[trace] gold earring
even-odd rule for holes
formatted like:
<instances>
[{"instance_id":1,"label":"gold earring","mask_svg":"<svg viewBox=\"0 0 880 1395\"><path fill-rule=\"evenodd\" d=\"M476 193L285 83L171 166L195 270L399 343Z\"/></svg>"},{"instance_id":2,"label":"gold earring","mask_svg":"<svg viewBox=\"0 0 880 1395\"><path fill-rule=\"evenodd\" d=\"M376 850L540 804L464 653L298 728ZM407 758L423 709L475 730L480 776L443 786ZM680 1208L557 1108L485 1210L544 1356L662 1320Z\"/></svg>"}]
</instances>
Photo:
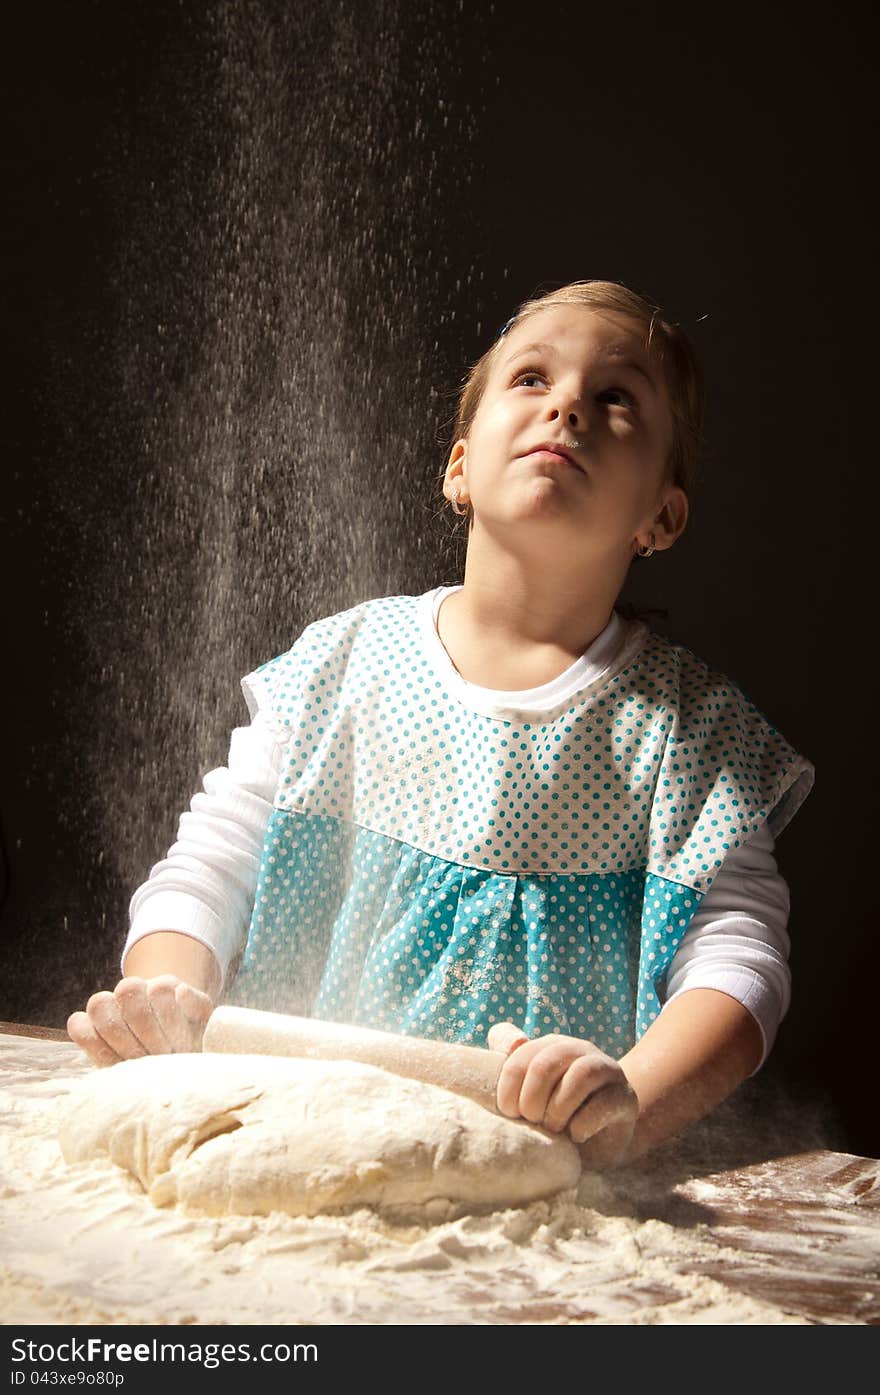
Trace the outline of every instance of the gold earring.
<instances>
[{"instance_id":1,"label":"gold earring","mask_svg":"<svg viewBox=\"0 0 880 1395\"><path fill-rule=\"evenodd\" d=\"M652 532L649 539L651 539L650 544L646 547L639 546L637 549L637 556L640 558L648 558L654 553L656 540L655 536Z\"/></svg>"},{"instance_id":2,"label":"gold earring","mask_svg":"<svg viewBox=\"0 0 880 1395\"><path fill-rule=\"evenodd\" d=\"M469 511L467 505L462 508L459 503L461 491L459 485L452 490L451 502L454 513L460 516L467 516Z\"/></svg>"}]
</instances>

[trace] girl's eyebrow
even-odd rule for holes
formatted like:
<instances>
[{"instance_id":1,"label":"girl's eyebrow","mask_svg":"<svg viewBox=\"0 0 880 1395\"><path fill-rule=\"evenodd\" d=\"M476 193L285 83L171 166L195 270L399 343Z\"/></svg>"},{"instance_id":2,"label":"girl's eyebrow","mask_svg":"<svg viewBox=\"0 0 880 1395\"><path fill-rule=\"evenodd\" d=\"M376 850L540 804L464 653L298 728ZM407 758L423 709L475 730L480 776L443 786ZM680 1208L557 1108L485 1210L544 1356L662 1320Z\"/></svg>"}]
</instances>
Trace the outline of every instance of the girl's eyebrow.
<instances>
[{"instance_id":1,"label":"girl's eyebrow","mask_svg":"<svg viewBox=\"0 0 880 1395\"><path fill-rule=\"evenodd\" d=\"M643 377L656 396L657 386L654 380L646 368L636 360L629 356L631 351L625 346L616 346L612 345L606 351L602 357L612 360L616 367L632 369ZM557 352L555 346L545 343L536 342L517 349L505 362L502 367L506 368L522 356L535 352L548 352L552 354Z\"/></svg>"},{"instance_id":2,"label":"girl's eyebrow","mask_svg":"<svg viewBox=\"0 0 880 1395\"><path fill-rule=\"evenodd\" d=\"M556 353L553 345L538 342L524 346L513 353L505 362L503 366L506 367L523 355L538 351Z\"/></svg>"},{"instance_id":3,"label":"girl's eyebrow","mask_svg":"<svg viewBox=\"0 0 880 1395\"><path fill-rule=\"evenodd\" d=\"M631 356L631 349L625 345L612 345L608 346L603 357L613 360L616 366L633 370L643 377L656 395L657 391L657 385L646 367Z\"/></svg>"}]
</instances>

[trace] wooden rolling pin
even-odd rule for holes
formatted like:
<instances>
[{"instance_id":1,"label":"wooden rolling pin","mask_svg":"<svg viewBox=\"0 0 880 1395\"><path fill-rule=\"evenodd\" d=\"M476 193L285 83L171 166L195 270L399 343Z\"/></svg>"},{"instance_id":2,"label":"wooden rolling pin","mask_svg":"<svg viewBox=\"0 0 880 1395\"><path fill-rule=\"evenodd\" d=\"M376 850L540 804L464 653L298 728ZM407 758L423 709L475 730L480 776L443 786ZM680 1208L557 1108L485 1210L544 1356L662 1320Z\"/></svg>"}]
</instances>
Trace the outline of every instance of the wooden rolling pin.
<instances>
[{"instance_id":1,"label":"wooden rolling pin","mask_svg":"<svg viewBox=\"0 0 880 1395\"><path fill-rule=\"evenodd\" d=\"M392 1073L433 1084L462 1095L497 1113L495 1095L498 1076L506 1057L501 1052L413 1037L406 1037L361 1027L232 1006L221 1006L214 1009L204 1030L203 1051L239 1054L259 1054L356 1061L380 1067Z\"/></svg>"}]
</instances>

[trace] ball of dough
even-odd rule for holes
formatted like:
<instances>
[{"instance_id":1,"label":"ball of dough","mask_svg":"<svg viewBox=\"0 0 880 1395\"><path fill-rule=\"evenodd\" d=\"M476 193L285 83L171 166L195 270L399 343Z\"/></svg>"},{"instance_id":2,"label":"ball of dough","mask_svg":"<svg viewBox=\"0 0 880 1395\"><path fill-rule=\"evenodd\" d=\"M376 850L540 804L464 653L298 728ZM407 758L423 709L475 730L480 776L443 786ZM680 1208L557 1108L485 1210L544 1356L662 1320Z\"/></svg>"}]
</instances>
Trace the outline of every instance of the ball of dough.
<instances>
[{"instance_id":1,"label":"ball of dough","mask_svg":"<svg viewBox=\"0 0 880 1395\"><path fill-rule=\"evenodd\" d=\"M402 1078L375 1067L353 1062L207 1053L143 1057L97 1071L83 1080L60 1132L61 1149L68 1164L107 1157L136 1177L153 1203L205 1214L308 1215L360 1206L407 1207L441 1199L475 1208L516 1206L577 1185L581 1170L578 1149L566 1136L553 1136L523 1120L509 1120L437 1086Z\"/></svg>"}]
</instances>

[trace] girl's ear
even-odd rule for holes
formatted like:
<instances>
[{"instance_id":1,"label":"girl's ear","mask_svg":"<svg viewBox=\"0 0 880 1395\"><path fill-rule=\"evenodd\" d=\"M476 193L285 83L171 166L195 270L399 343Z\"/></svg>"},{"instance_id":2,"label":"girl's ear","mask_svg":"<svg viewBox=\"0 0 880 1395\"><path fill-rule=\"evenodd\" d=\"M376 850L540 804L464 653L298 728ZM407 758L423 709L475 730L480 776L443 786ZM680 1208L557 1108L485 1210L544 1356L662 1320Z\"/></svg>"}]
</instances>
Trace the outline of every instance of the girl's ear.
<instances>
[{"instance_id":1,"label":"girl's ear","mask_svg":"<svg viewBox=\"0 0 880 1395\"><path fill-rule=\"evenodd\" d=\"M457 484L466 483L464 469L466 459L467 443L466 438L461 438L454 443L451 450L444 480L443 491L447 498L451 497L451 489Z\"/></svg>"},{"instance_id":2,"label":"girl's ear","mask_svg":"<svg viewBox=\"0 0 880 1395\"><path fill-rule=\"evenodd\" d=\"M679 486L669 488L659 511L656 515L652 526L656 536L656 550L669 549L684 531L689 515L689 506L686 494Z\"/></svg>"}]
</instances>

